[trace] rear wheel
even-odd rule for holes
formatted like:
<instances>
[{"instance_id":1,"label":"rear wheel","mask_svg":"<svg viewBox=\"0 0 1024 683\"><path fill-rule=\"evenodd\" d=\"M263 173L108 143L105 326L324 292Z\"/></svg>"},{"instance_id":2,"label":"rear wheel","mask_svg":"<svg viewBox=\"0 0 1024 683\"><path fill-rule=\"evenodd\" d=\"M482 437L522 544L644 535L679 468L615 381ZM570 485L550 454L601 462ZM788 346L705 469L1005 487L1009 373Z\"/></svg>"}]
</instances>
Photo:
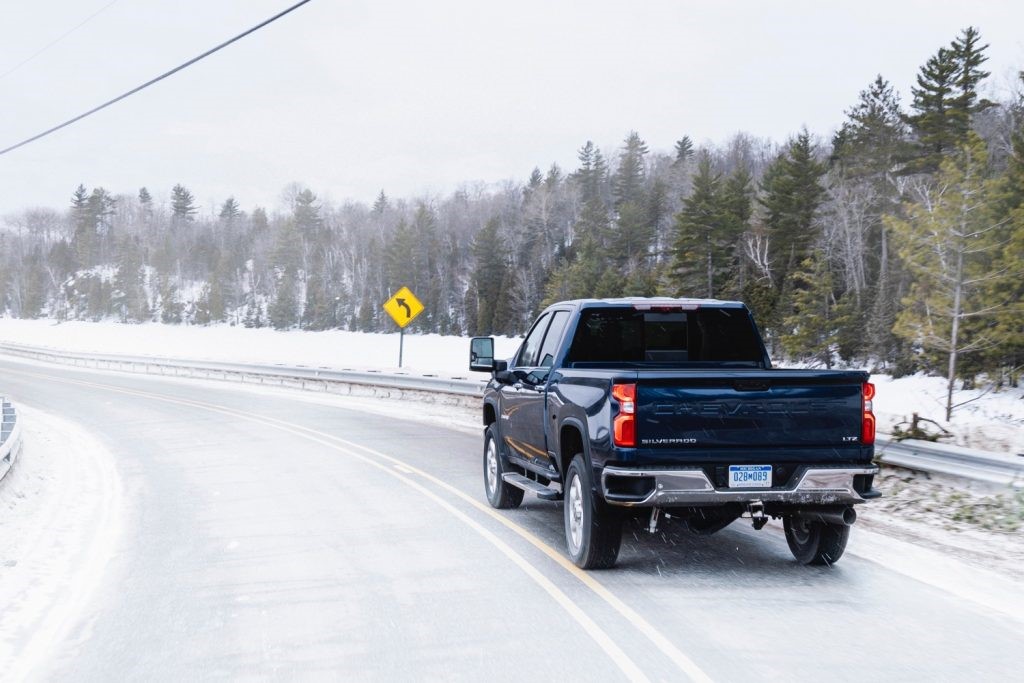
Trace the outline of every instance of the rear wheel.
<instances>
[{"instance_id":1,"label":"rear wheel","mask_svg":"<svg viewBox=\"0 0 1024 683\"><path fill-rule=\"evenodd\" d=\"M592 482L592 473L582 454L576 454L566 474L564 500L565 531L569 555L577 566L586 569L609 568L615 565L620 547L622 534L622 515L594 494Z\"/></svg>"},{"instance_id":2,"label":"rear wheel","mask_svg":"<svg viewBox=\"0 0 1024 683\"><path fill-rule=\"evenodd\" d=\"M799 562L806 565L832 565L842 557L849 538L851 527L846 525L807 520L797 516L788 516L783 519L786 540L792 553Z\"/></svg>"},{"instance_id":3,"label":"rear wheel","mask_svg":"<svg viewBox=\"0 0 1024 683\"><path fill-rule=\"evenodd\" d=\"M485 435L483 461L485 492L488 500L492 507L499 509L507 509L519 507L523 499L524 491L505 482L502 477L506 470L502 457L498 450L493 425L486 427Z\"/></svg>"}]
</instances>

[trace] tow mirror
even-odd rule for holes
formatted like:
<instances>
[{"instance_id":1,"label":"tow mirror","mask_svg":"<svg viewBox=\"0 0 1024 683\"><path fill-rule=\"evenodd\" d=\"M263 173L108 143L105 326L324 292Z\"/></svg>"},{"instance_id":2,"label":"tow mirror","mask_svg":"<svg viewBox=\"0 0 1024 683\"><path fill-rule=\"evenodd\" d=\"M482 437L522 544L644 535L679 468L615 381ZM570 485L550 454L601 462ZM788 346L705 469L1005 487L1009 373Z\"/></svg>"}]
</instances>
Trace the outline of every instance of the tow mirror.
<instances>
[{"instance_id":1,"label":"tow mirror","mask_svg":"<svg viewBox=\"0 0 1024 683\"><path fill-rule=\"evenodd\" d=\"M486 372L494 372L494 340L490 337L476 337L471 339L470 356L469 368L471 371Z\"/></svg>"}]
</instances>

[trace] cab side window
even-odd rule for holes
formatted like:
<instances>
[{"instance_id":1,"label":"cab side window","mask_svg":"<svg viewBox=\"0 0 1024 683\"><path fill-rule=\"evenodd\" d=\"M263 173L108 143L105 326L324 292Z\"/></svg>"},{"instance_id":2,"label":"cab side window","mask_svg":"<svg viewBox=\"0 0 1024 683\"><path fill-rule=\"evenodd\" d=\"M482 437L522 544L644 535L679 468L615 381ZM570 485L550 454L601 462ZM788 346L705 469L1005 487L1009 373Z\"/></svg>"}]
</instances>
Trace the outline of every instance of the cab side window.
<instances>
[{"instance_id":1,"label":"cab side window","mask_svg":"<svg viewBox=\"0 0 1024 683\"><path fill-rule=\"evenodd\" d=\"M515 363L516 367L536 367L543 338L551 318L550 314L545 314L537 322L528 335L518 355Z\"/></svg>"},{"instance_id":2,"label":"cab side window","mask_svg":"<svg viewBox=\"0 0 1024 683\"><path fill-rule=\"evenodd\" d=\"M569 315L569 311L555 311L552 316L552 320L540 351L538 366L546 368L551 368L553 364L555 355L558 349L558 345L565 327L568 321Z\"/></svg>"}]
</instances>

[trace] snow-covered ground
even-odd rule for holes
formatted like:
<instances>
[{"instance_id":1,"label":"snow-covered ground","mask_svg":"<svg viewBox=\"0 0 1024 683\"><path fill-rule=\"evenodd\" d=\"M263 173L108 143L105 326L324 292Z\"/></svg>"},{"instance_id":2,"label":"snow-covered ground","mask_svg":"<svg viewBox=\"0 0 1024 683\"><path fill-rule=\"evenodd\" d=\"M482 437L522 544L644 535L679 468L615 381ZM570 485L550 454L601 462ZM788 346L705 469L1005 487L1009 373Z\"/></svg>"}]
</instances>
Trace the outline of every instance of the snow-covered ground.
<instances>
[{"instance_id":1,"label":"snow-covered ground","mask_svg":"<svg viewBox=\"0 0 1024 683\"><path fill-rule=\"evenodd\" d=\"M125 525L120 481L112 456L89 432L47 412L20 406L26 441L25 452L0 487L0 605L0 672L25 674L52 657L51 647L87 608ZM951 485L899 471L886 473L877 484L886 497L862 508L849 553L1018 620L1024 607L1019 566L1024 557L1024 538L1019 534L1020 500L1005 500L1006 495L974 490L968 485ZM397 401L358 399L283 388L239 385L237 390L260 396L276 396L408 419L408 410ZM428 406L414 417L435 425L442 419L448 427L479 435L475 411L454 407ZM973 514L997 504L1004 513L996 521ZM215 388L218 382L160 377L151 381L173 384L204 382ZM781 524L774 520L768 528L781 535Z\"/></svg>"},{"instance_id":2,"label":"snow-covered ground","mask_svg":"<svg viewBox=\"0 0 1024 683\"><path fill-rule=\"evenodd\" d=\"M0 318L0 341L52 347L65 350L260 363L319 366L356 369L396 369L398 364L399 335L361 333L336 330L319 332L293 331L286 332L221 325L205 327L152 324L126 325L113 322L70 322L58 324L51 320L20 320ZM957 409L951 422L944 422L945 382L943 378L916 376L894 379L888 376L872 377L878 389L874 408L883 432L915 414L938 421L954 434L953 443L989 450L1024 454L1024 388L1016 388L986 393L984 389L956 392L956 403L979 398ZM451 376L467 376L468 346L467 338L407 334L404 341L404 369ZM500 336L496 341L498 357L511 357L521 340Z\"/></svg>"},{"instance_id":3,"label":"snow-covered ground","mask_svg":"<svg viewBox=\"0 0 1024 683\"><path fill-rule=\"evenodd\" d=\"M51 646L61 639L93 595L113 552L121 530L121 483L111 454L92 435L74 423L19 404L19 419L23 425L24 451L0 486L0 680L24 680L32 669L52 656Z\"/></svg>"},{"instance_id":4,"label":"snow-covered ground","mask_svg":"<svg viewBox=\"0 0 1024 683\"><path fill-rule=\"evenodd\" d=\"M93 434L79 426L42 410L21 404L20 409L26 439L24 452L0 488L0 679L24 680L51 664L58 653L54 646L91 637L93 615L103 614L109 571L115 571L121 558L137 550L132 545L139 512L128 504L140 489L130 478L123 485L113 456ZM1011 492L997 493L888 470L877 482L885 497L860 508L860 520L849 545L847 566L857 557L955 596L966 603L1004 615L1009 625L1024 615L1024 595L1019 568L1024 556L1022 497ZM289 400L324 404L404 419L413 418L479 435L478 414L469 408L430 405L412 415L400 401L360 399L275 387L233 385L232 389L258 396L286 396ZM153 377L145 381L193 387L199 382L215 388L223 385L216 381ZM782 534L780 524L773 521L766 533ZM46 364L18 360L30 366Z\"/></svg>"}]
</instances>

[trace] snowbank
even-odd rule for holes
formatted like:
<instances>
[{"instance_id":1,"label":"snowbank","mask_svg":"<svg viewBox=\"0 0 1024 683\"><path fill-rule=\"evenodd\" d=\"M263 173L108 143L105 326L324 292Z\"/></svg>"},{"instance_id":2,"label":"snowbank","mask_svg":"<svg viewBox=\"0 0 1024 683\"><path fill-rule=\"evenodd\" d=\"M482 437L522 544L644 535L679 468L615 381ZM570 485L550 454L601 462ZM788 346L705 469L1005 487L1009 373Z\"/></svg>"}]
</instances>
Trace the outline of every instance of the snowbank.
<instances>
[{"instance_id":1,"label":"snowbank","mask_svg":"<svg viewBox=\"0 0 1024 683\"><path fill-rule=\"evenodd\" d=\"M74 423L19 404L19 417L24 429L24 451L0 487L0 673L0 679L23 680L53 658L52 648L64 637L73 623L86 611L112 555L121 530L121 483L111 455L95 438Z\"/></svg>"},{"instance_id":2,"label":"snowbank","mask_svg":"<svg viewBox=\"0 0 1024 683\"><path fill-rule=\"evenodd\" d=\"M358 369L397 369L400 335L349 332L336 330L318 332L253 329L221 325L207 327L153 324L126 325L114 322L73 322L59 323L49 320L0 319L0 340L76 351L161 356L181 358ZM895 379L882 375L873 377L878 390L874 408L883 431L910 418L913 412L945 424L958 444L988 450L1024 453L1024 390L1017 388L987 393L978 400L958 408L951 423L944 423L945 382L942 378L917 376ZM404 345L404 369L448 376L468 376L468 338L406 334ZM511 357L521 340L517 338L500 337L496 339L498 357ZM957 392L957 402L979 397L983 390Z\"/></svg>"},{"instance_id":3,"label":"snowbank","mask_svg":"<svg viewBox=\"0 0 1024 683\"><path fill-rule=\"evenodd\" d=\"M76 321L57 323L51 320L21 320L0 318L0 341L52 347L71 351L158 356L191 359L316 366L357 369L392 369L398 367L399 334L364 333L335 330L313 332L298 330L283 332L267 328L253 329L225 324L209 326L166 325L154 323L129 325L113 322L90 322ZM405 334L402 366L406 369L440 374L465 376L468 371L468 338ZM498 357L511 356L519 346L520 339L499 337L496 341Z\"/></svg>"},{"instance_id":4,"label":"snowbank","mask_svg":"<svg viewBox=\"0 0 1024 683\"><path fill-rule=\"evenodd\" d=\"M895 424L910 420L913 413L936 421L955 434L954 439L943 441L985 450L1024 453L1024 391L1020 387L996 392L988 389L954 391L954 404L969 402L955 409L951 422L945 422L946 382L944 378L916 375L897 379L884 375L876 375L871 378L876 387L875 411L881 431L889 431Z\"/></svg>"}]
</instances>

